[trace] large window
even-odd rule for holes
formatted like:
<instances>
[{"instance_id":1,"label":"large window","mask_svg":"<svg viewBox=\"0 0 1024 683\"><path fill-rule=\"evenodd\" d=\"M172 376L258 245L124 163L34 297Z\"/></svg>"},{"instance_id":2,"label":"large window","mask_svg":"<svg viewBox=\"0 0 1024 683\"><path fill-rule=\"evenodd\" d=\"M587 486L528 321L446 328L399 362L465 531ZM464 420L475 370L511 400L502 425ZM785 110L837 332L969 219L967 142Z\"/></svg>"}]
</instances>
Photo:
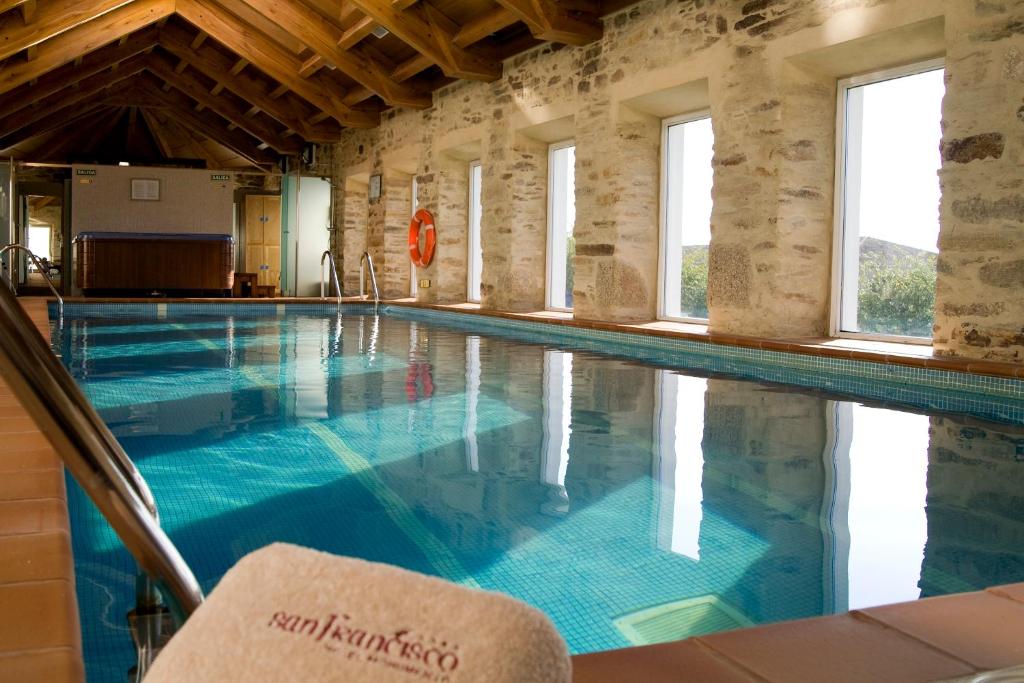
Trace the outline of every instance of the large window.
<instances>
[{"instance_id":1,"label":"large window","mask_svg":"<svg viewBox=\"0 0 1024 683\"><path fill-rule=\"evenodd\" d=\"M669 319L704 320L708 318L707 299L708 259L712 202L711 193L713 177L713 135L711 121L706 113L666 120L663 125L662 224L660 259L660 304L659 317Z\"/></svg>"},{"instance_id":2,"label":"large window","mask_svg":"<svg viewBox=\"0 0 1024 683\"><path fill-rule=\"evenodd\" d=\"M481 236L481 214L482 210L481 197L482 169L480 162L476 161L470 164L469 171L469 213L468 268L467 297L469 301L479 302L481 298L482 255Z\"/></svg>"},{"instance_id":3,"label":"large window","mask_svg":"<svg viewBox=\"0 0 1024 683\"><path fill-rule=\"evenodd\" d=\"M941 108L944 87L942 62L931 62L910 68L848 79L840 83L837 161L837 243L833 297L833 332L840 335L931 338L935 290L940 191L938 178Z\"/></svg>"},{"instance_id":4,"label":"large window","mask_svg":"<svg viewBox=\"0 0 1024 683\"><path fill-rule=\"evenodd\" d=\"M575 220L575 142L568 141L551 145L549 155L547 282L547 308L557 310L570 310L574 304L572 299L575 246L573 231Z\"/></svg>"}]
</instances>

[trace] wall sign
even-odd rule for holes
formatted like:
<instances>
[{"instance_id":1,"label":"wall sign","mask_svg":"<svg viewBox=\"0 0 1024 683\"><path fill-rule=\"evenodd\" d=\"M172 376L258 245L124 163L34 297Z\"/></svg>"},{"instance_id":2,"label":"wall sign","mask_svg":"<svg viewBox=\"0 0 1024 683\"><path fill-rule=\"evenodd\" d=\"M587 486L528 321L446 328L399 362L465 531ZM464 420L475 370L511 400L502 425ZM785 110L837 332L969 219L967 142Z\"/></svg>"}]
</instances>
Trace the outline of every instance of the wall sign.
<instances>
[{"instance_id":1,"label":"wall sign","mask_svg":"<svg viewBox=\"0 0 1024 683\"><path fill-rule=\"evenodd\" d=\"M96 169L76 169L76 174L80 176L96 176L97 172Z\"/></svg>"},{"instance_id":2,"label":"wall sign","mask_svg":"<svg viewBox=\"0 0 1024 683\"><path fill-rule=\"evenodd\" d=\"M228 174L211 174L211 181L230 181L230 175Z\"/></svg>"},{"instance_id":3,"label":"wall sign","mask_svg":"<svg viewBox=\"0 0 1024 683\"><path fill-rule=\"evenodd\" d=\"M382 174L375 174L370 177L368 192L368 197L370 201L375 201L381 198Z\"/></svg>"},{"instance_id":4,"label":"wall sign","mask_svg":"<svg viewBox=\"0 0 1024 683\"><path fill-rule=\"evenodd\" d=\"M131 200L142 201L160 201L160 180L147 178L131 178Z\"/></svg>"}]
</instances>

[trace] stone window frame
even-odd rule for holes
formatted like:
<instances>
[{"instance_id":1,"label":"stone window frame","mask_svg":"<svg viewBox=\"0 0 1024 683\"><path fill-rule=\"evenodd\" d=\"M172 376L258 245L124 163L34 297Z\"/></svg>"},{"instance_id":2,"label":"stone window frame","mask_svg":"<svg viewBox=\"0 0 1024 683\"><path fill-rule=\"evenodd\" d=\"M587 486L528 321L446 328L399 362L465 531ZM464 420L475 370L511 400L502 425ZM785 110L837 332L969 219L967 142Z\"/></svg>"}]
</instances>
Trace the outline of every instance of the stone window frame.
<instances>
[{"instance_id":1,"label":"stone window frame","mask_svg":"<svg viewBox=\"0 0 1024 683\"><path fill-rule=\"evenodd\" d=\"M545 248L545 310L564 312L572 312L573 308L555 306L551 304L552 298L553 268L552 250L554 223L553 218L555 214L554 210L555 198L554 187L555 177L552 171L552 160L556 152L571 147L575 151L576 143L575 138L571 138L552 143L548 146L547 167L547 226ZM572 193L575 194L575 181Z\"/></svg>"},{"instance_id":2,"label":"stone window frame","mask_svg":"<svg viewBox=\"0 0 1024 683\"><path fill-rule=\"evenodd\" d=\"M668 236L668 172L669 168L668 141L669 127L712 118L711 108L704 108L687 113L665 118L661 121L660 163L659 202L659 221L657 291L657 303L656 314L658 320L663 320L701 324L707 324L710 319L682 316L671 316L666 313L665 279L668 265L668 251L665 246Z\"/></svg>"},{"instance_id":3,"label":"stone window frame","mask_svg":"<svg viewBox=\"0 0 1024 683\"><path fill-rule=\"evenodd\" d=\"M850 89L947 68L945 56L912 62L901 66L867 72L839 79L837 83L836 108L834 215L833 224L830 307L829 316L829 336L836 338L846 338L873 341L887 341L930 346L934 338L849 331L843 330L841 326L844 288L844 266L847 259L849 238L845 226L847 215L846 197L847 191L847 96ZM859 293L859 286L852 290Z\"/></svg>"},{"instance_id":4,"label":"stone window frame","mask_svg":"<svg viewBox=\"0 0 1024 683\"><path fill-rule=\"evenodd\" d=\"M482 296L481 292L482 278L482 166L480 158L470 162L468 168L467 255L467 302L480 303ZM478 261L480 268L480 276L475 280L474 276ZM474 176L479 168L480 180L475 180Z\"/></svg>"}]
</instances>

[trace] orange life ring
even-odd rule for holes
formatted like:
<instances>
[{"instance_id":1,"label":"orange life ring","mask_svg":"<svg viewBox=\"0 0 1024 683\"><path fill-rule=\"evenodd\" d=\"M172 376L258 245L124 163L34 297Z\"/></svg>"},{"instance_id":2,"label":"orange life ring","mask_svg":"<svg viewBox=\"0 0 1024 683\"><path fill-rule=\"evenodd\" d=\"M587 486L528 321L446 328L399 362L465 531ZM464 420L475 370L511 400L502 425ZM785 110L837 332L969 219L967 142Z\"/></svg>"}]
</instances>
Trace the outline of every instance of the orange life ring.
<instances>
[{"instance_id":1,"label":"orange life ring","mask_svg":"<svg viewBox=\"0 0 1024 683\"><path fill-rule=\"evenodd\" d=\"M410 257L413 263L418 267L426 267L431 263L436 245L436 237L434 221L430 212L425 209L418 209L411 220L409 228L409 237L408 241ZM424 250L421 255L419 248L419 236L421 226L426 231Z\"/></svg>"}]
</instances>

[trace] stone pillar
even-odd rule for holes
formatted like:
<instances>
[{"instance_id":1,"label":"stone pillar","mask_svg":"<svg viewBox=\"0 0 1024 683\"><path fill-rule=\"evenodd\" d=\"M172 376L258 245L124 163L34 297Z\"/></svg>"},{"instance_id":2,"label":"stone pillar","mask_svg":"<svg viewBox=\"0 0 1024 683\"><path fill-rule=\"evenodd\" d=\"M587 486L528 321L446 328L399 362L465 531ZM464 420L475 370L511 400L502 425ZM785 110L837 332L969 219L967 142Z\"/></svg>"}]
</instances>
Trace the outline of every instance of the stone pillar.
<instances>
[{"instance_id":1,"label":"stone pillar","mask_svg":"<svg viewBox=\"0 0 1024 683\"><path fill-rule=\"evenodd\" d=\"M335 254L340 254L337 264L345 293L350 294L358 292L360 256L367 248L367 225L368 213L367 184L352 178L343 181L343 194L341 200L342 221L341 244Z\"/></svg>"},{"instance_id":2,"label":"stone pillar","mask_svg":"<svg viewBox=\"0 0 1024 683\"><path fill-rule=\"evenodd\" d=\"M435 220L437 239L435 254L431 265L417 270L418 278L430 278L431 286L418 290L418 300L433 303L453 303L466 301L468 246L468 231L469 169L468 162L445 153L439 153L433 167L437 185L436 200L430 207Z\"/></svg>"},{"instance_id":3,"label":"stone pillar","mask_svg":"<svg viewBox=\"0 0 1024 683\"><path fill-rule=\"evenodd\" d=\"M661 127L658 119L602 98L582 108L577 116L576 159L576 223L574 229L576 248L574 286L574 318L623 322L646 321L656 317L659 240L659 194Z\"/></svg>"},{"instance_id":4,"label":"stone pillar","mask_svg":"<svg viewBox=\"0 0 1024 683\"><path fill-rule=\"evenodd\" d=\"M946 2L946 92L943 104L943 123L939 251L934 336L936 355L1024 362L1024 187L1020 179L1024 155L1024 39L1019 28L1024 20L1024 5L1018 2L956 2Z\"/></svg>"},{"instance_id":5,"label":"stone pillar","mask_svg":"<svg viewBox=\"0 0 1024 683\"><path fill-rule=\"evenodd\" d=\"M713 204L708 287L710 329L715 332L765 336L816 336L826 333L831 257L834 139L835 79L805 72L792 65L772 63L765 57L763 44L735 46L732 59L721 73L709 80L715 141Z\"/></svg>"},{"instance_id":6,"label":"stone pillar","mask_svg":"<svg viewBox=\"0 0 1024 683\"><path fill-rule=\"evenodd\" d=\"M482 309L522 311L543 309L544 305L547 225L547 171L548 145L511 130L499 122L492 130L483 158L481 241L483 256L482 283Z\"/></svg>"},{"instance_id":7,"label":"stone pillar","mask_svg":"<svg viewBox=\"0 0 1024 683\"><path fill-rule=\"evenodd\" d=\"M382 298L404 298L409 296L411 267L408 252L408 228L411 215L411 176L395 171L385 171L382 183L382 196L378 204L383 233L383 259L379 262L374 258L379 287Z\"/></svg>"}]
</instances>

